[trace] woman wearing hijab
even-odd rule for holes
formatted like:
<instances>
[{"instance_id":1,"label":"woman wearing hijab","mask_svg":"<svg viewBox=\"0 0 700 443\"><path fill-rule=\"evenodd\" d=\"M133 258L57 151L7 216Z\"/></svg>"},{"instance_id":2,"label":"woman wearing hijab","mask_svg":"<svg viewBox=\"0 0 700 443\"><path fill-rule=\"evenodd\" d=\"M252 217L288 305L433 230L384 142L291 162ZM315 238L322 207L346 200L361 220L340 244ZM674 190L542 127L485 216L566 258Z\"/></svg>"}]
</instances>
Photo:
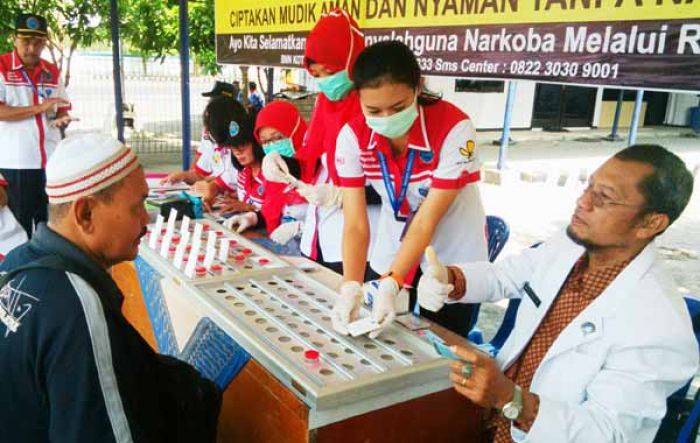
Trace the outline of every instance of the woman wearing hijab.
<instances>
[{"instance_id":1,"label":"woman wearing hijab","mask_svg":"<svg viewBox=\"0 0 700 443\"><path fill-rule=\"evenodd\" d=\"M263 108L257 116L255 124L254 135L261 145L266 156L272 155L279 156L284 162L292 177L282 177L276 182L271 181L266 178L266 182L261 211L264 218L267 230L272 240L281 244L285 244L300 233L308 205L305 199L283 181L297 181L300 177L300 167L296 157L296 152L302 145L307 129L307 124L293 104L285 101L274 101Z\"/></svg>"},{"instance_id":2,"label":"woman wearing hijab","mask_svg":"<svg viewBox=\"0 0 700 443\"><path fill-rule=\"evenodd\" d=\"M341 9L335 9L321 17L306 39L304 66L315 79L320 90L312 115L305 142L296 155L302 163L302 180L311 186L300 185L298 192L309 202L301 239L301 250L304 255L337 272L342 272L341 237L343 226L343 217L340 209L342 196L335 166L336 141L341 128L351 119L361 112L357 93L350 78L355 60L364 47L364 37L354 19ZM286 174L284 166L279 160L279 156L270 156L265 161L265 174L272 179L278 174L271 171L278 169L282 175Z\"/></svg>"}]
</instances>

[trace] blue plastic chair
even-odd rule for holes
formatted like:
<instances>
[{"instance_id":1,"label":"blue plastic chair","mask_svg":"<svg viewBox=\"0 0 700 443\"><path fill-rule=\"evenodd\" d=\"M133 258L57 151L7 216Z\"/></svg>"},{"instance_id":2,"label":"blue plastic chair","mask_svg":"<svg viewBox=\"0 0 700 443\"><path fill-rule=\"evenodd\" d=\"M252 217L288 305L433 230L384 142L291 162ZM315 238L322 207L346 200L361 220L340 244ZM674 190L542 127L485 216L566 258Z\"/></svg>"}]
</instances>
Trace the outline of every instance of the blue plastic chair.
<instances>
[{"instance_id":1,"label":"blue plastic chair","mask_svg":"<svg viewBox=\"0 0 700 443\"><path fill-rule=\"evenodd\" d=\"M692 379L684 386L672 394L666 403L666 415L663 420L653 443L662 443L673 441L680 443L694 443L698 434L698 425L700 425L700 391L695 393L695 398L691 399L686 398ZM689 297L685 297L685 302L693 324L693 332L695 332L695 339L700 347L700 300Z\"/></svg>"},{"instance_id":2,"label":"blue plastic chair","mask_svg":"<svg viewBox=\"0 0 700 443\"><path fill-rule=\"evenodd\" d=\"M700 421L700 400L696 394L693 407L691 410L678 435L677 443L693 443L696 441L698 432L698 425Z\"/></svg>"},{"instance_id":3,"label":"blue plastic chair","mask_svg":"<svg viewBox=\"0 0 700 443\"><path fill-rule=\"evenodd\" d=\"M488 258L490 262L494 262L504 247L509 237L510 232L507 223L499 217L490 215L486 217L486 228L487 240ZM474 307L468 330L469 330L467 337L470 341L479 344L483 343L483 333L475 326L477 322L480 308L480 304L474 304Z\"/></svg>"},{"instance_id":4,"label":"blue plastic chair","mask_svg":"<svg viewBox=\"0 0 700 443\"><path fill-rule=\"evenodd\" d=\"M700 423L700 391L697 392L692 400L686 398L690 385L690 380L686 385L677 391L668 398L667 405L667 413L663 420L660 428L654 441L659 443L663 442L674 441L678 443L694 443L696 440ZM700 345L700 300L686 296L685 301L693 324L693 328L699 347Z\"/></svg>"},{"instance_id":5,"label":"blue plastic chair","mask_svg":"<svg viewBox=\"0 0 700 443\"><path fill-rule=\"evenodd\" d=\"M494 262L502 250L509 238L510 231L506 222L499 217L490 215L486 217L487 244L488 252L488 258L490 262Z\"/></svg>"}]
</instances>

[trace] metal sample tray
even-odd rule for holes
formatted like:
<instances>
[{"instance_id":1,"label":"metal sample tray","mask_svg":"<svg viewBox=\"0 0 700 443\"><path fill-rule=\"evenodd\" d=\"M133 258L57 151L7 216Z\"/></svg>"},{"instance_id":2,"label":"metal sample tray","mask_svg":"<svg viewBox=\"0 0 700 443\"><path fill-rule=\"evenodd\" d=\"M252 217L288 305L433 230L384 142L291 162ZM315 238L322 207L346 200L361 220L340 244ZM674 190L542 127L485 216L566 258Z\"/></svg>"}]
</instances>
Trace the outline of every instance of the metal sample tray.
<instances>
[{"instance_id":1,"label":"metal sample tray","mask_svg":"<svg viewBox=\"0 0 700 443\"><path fill-rule=\"evenodd\" d=\"M214 229L223 231L222 237L235 240L236 244L253 251L250 256L267 258L267 266L235 267L227 272L215 275L209 273L203 277L187 278L182 270L174 268L171 258L164 258L144 241L139 254L164 277L182 288L181 296L186 297L245 349L264 367L309 407L309 425L314 428L449 388L448 361L438 357L430 343L415 332L394 323L375 340L364 336L354 338L335 333L331 323L331 311L338 293L313 278L313 274L306 273L249 240L210 221L205 221ZM318 358L309 359L305 351L318 351ZM361 317L370 313L363 308Z\"/></svg>"}]
</instances>

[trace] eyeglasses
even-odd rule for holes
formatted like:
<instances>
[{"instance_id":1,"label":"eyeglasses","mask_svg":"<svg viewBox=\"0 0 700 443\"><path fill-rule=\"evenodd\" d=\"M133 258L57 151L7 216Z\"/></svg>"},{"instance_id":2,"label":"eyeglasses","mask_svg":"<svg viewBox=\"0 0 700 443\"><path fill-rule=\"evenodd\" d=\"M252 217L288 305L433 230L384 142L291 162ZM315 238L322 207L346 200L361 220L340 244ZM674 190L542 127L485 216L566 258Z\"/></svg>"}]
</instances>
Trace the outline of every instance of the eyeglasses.
<instances>
[{"instance_id":1,"label":"eyeglasses","mask_svg":"<svg viewBox=\"0 0 700 443\"><path fill-rule=\"evenodd\" d=\"M590 194L592 205L598 208L604 208L616 206L625 207L633 207L640 208L646 206L642 204L632 204L621 202L615 201L608 197L604 195L599 191L596 191L593 187L593 185L589 183L587 187L583 192L582 196L586 194Z\"/></svg>"}]
</instances>

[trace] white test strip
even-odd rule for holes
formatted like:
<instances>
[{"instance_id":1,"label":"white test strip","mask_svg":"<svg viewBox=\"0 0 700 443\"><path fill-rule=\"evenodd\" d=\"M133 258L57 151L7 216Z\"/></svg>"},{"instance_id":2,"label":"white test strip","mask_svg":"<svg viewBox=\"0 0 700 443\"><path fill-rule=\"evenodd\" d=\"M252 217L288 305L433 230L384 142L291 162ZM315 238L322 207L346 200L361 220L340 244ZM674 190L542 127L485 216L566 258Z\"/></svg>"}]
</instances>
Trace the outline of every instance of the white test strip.
<instances>
[{"instance_id":1,"label":"white test strip","mask_svg":"<svg viewBox=\"0 0 700 443\"><path fill-rule=\"evenodd\" d=\"M157 240L160 235L164 222L164 218L162 215L158 214L156 218L156 223L154 229L151 233L148 244L151 249L155 249L157 244Z\"/></svg>"},{"instance_id":2,"label":"white test strip","mask_svg":"<svg viewBox=\"0 0 700 443\"><path fill-rule=\"evenodd\" d=\"M194 231L193 235L192 244L192 250L197 249L195 250L199 251L201 245L203 229L203 225L199 223L195 223Z\"/></svg>"},{"instance_id":3,"label":"white test strip","mask_svg":"<svg viewBox=\"0 0 700 443\"><path fill-rule=\"evenodd\" d=\"M208 247L206 251L205 260L204 258L203 266L208 270L211 266L214 260L216 254L216 250L214 246L210 248Z\"/></svg>"},{"instance_id":4,"label":"white test strip","mask_svg":"<svg viewBox=\"0 0 700 443\"><path fill-rule=\"evenodd\" d=\"M373 317L366 317L361 319L347 325L347 329L351 336L355 337L366 334L375 330L380 327L378 323L374 321Z\"/></svg>"},{"instance_id":5,"label":"white test strip","mask_svg":"<svg viewBox=\"0 0 700 443\"><path fill-rule=\"evenodd\" d=\"M226 238L222 238L220 241L219 251L218 258L222 263L226 263L228 259L229 250L230 244L230 239Z\"/></svg>"},{"instance_id":6,"label":"white test strip","mask_svg":"<svg viewBox=\"0 0 700 443\"><path fill-rule=\"evenodd\" d=\"M215 249L217 236L216 237L216 233L213 230L208 233L208 237L206 247L206 252L210 249Z\"/></svg>"},{"instance_id":7,"label":"white test strip","mask_svg":"<svg viewBox=\"0 0 700 443\"><path fill-rule=\"evenodd\" d=\"M186 215L184 215L181 221L180 231L181 235L183 235L184 236L186 232L189 232L190 218Z\"/></svg>"},{"instance_id":8,"label":"white test strip","mask_svg":"<svg viewBox=\"0 0 700 443\"><path fill-rule=\"evenodd\" d=\"M174 233L177 216L178 213L176 209L172 208L169 214L168 219L166 230L166 237L171 237Z\"/></svg>"},{"instance_id":9,"label":"white test strip","mask_svg":"<svg viewBox=\"0 0 700 443\"><path fill-rule=\"evenodd\" d=\"M203 264L205 268L209 269L215 257L216 253L216 241L217 237L215 232L212 230L210 230L208 236L206 247L205 251L206 251L204 263Z\"/></svg>"},{"instance_id":10,"label":"white test strip","mask_svg":"<svg viewBox=\"0 0 700 443\"><path fill-rule=\"evenodd\" d=\"M169 250L170 245L171 247L172 239L172 234L168 234L166 231L166 234L162 241L161 247L160 250L160 256L164 258L167 258Z\"/></svg>"},{"instance_id":11,"label":"white test strip","mask_svg":"<svg viewBox=\"0 0 700 443\"><path fill-rule=\"evenodd\" d=\"M182 235L174 257L173 264L179 270L183 261L186 248L190 238L191 233L189 231L185 231Z\"/></svg>"},{"instance_id":12,"label":"white test strip","mask_svg":"<svg viewBox=\"0 0 700 443\"><path fill-rule=\"evenodd\" d=\"M185 275L189 278L193 278L197 261L198 250L193 247L190 252L185 269Z\"/></svg>"}]
</instances>

